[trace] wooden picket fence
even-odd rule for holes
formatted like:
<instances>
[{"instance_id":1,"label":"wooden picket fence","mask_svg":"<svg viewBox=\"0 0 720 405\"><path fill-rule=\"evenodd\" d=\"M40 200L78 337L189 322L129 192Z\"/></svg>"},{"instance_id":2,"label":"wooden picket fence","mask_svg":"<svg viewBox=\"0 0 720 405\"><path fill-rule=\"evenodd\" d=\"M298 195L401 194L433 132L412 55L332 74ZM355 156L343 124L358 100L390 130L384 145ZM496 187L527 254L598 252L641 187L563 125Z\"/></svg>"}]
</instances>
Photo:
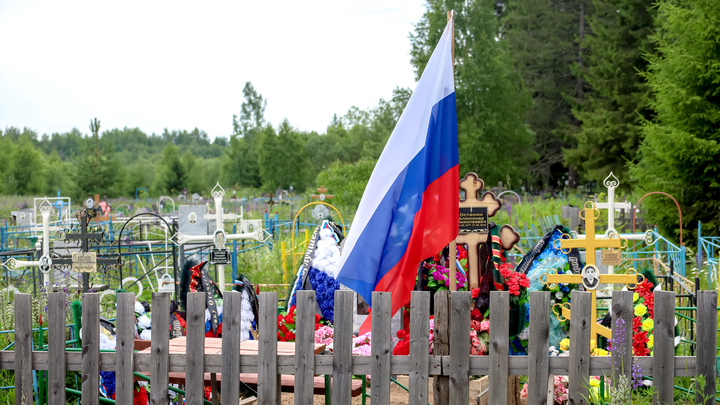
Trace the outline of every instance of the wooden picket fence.
<instances>
[{"instance_id":1,"label":"wooden picket fence","mask_svg":"<svg viewBox=\"0 0 720 405\"><path fill-rule=\"evenodd\" d=\"M49 370L48 404L65 404L65 370L81 371L83 404L98 404L99 371L116 371L117 404L132 404L134 371L150 373L151 404L167 404L168 372L184 372L187 404L202 404L204 373L222 373L222 404L238 404L239 378L226 378L241 373L257 373L259 404L280 404L280 374L295 375L295 404L312 404L314 394L313 379L314 374L332 375L332 404L351 404L351 376L371 374L371 404L390 404L390 375L409 375L409 404L441 403L468 404L470 375L489 375L489 400L491 404L507 404L509 375L529 375L528 404L547 404L549 375L569 375L569 403L580 404L588 397L589 376L630 374L633 359L631 354L633 305L632 292L613 292L612 315L625 319L625 330L613 330L614 334L624 333L626 346L624 358L590 357L591 294L573 291L569 357L549 356L550 295L546 292L532 292L529 351L528 356L508 356L509 293L492 291L490 309L490 340L488 356L470 356L470 320L471 298L469 292L439 292L435 298L435 355L428 355L429 297L428 292L413 292L410 307L410 356L393 356L391 342L390 293L374 293L371 356L352 355L353 292L336 291L333 354L314 354L315 293L301 290L298 294L295 355L277 354L277 292L260 294L258 355L240 355L240 292L225 293L222 354L204 354L204 296L201 292L188 294L187 354L169 353L169 333L161 333L157 325L169 325L170 294L153 293L151 353L137 353L133 351L134 294L118 293L117 353L101 353L99 349L99 295L91 293L82 296L82 352L66 352L65 299L62 293L51 293L49 299L49 350L45 352L32 351L31 300L29 295L17 294L15 302L15 351L0 352L0 369L15 369L16 404L31 404L33 396L32 370ZM717 291L699 291L696 356L674 357L675 292L657 292L655 300L654 357L636 357L644 375L653 377L657 400L666 404L673 403L674 376L705 375L707 383L704 390L714 401L716 374ZM434 376L434 399L428 397L429 376Z\"/></svg>"}]
</instances>

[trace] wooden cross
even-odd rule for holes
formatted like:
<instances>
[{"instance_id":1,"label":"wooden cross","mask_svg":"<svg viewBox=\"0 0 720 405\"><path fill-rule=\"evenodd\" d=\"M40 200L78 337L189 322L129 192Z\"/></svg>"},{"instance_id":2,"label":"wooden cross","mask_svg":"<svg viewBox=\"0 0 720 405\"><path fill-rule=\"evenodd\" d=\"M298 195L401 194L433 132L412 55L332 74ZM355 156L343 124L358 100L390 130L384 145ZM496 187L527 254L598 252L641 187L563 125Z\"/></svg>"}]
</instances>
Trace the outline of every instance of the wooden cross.
<instances>
[{"instance_id":1,"label":"wooden cross","mask_svg":"<svg viewBox=\"0 0 720 405\"><path fill-rule=\"evenodd\" d=\"M553 269L545 273L544 285L557 283L568 284L581 284L592 294L591 327L591 336L601 335L608 339L612 338L612 330L597 323L596 291L599 284L619 284L634 285L638 284L638 276L634 269L628 270L628 274L601 274L595 263L595 249L607 248L621 249L627 246L627 239L624 246L622 240L616 232L606 239L595 239L595 221L600 214L593 202L587 202L584 209L580 211L580 218L585 221L586 239L569 239L569 235L564 235L559 241L560 246L554 246L560 249L565 253L569 253L564 249L581 248L586 249L586 264L582 270L582 274L556 274ZM569 306L561 305L561 314L555 313L567 319L572 318Z\"/></svg>"},{"instance_id":2,"label":"wooden cross","mask_svg":"<svg viewBox=\"0 0 720 405\"><path fill-rule=\"evenodd\" d=\"M470 172L459 182L459 187L465 191L465 197L460 200L459 204L460 210L459 233L456 239L449 245L450 291L456 291L455 265L456 257L456 244L467 244L468 258L468 280L470 289L479 287L480 272L478 252L478 247L482 244L487 242L490 224L488 219L493 216L502 206L502 202L490 191L483 193L482 198L478 198L479 193L484 187L484 182L474 173ZM510 250L521 238L510 225L505 225L501 229L499 234L503 250Z\"/></svg>"},{"instance_id":3,"label":"wooden cross","mask_svg":"<svg viewBox=\"0 0 720 405\"><path fill-rule=\"evenodd\" d=\"M80 251L85 254L92 253L91 256L95 256L95 252L89 252L89 247L91 242L100 242L105 236L104 232L98 232L99 228L91 229L92 232L88 232L88 223L90 219L90 214L86 208L79 213L75 215L80 223L79 228L79 232L67 232L64 237L68 240L80 241ZM115 266L120 265L121 261L119 254L112 254L110 255L104 255L95 258L95 264L103 266ZM73 266L73 270L77 264L77 260L68 255L60 257L52 258L52 265L58 265ZM83 287L83 292L89 291L89 272L97 270L82 270Z\"/></svg>"},{"instance_id":4,"label":"wooden cross","mask_svg":"<svg viewBox=\"0 0 720 405\"><path fill-rule=\"evenodd\" d=\"M329 191L322 185L316 190L318 194L315 194L311 195L312 200L313 199L317 199L321 201L323 201L326 199L332 199L335 195L325 194Z\"/></svg>"}]
</instances>

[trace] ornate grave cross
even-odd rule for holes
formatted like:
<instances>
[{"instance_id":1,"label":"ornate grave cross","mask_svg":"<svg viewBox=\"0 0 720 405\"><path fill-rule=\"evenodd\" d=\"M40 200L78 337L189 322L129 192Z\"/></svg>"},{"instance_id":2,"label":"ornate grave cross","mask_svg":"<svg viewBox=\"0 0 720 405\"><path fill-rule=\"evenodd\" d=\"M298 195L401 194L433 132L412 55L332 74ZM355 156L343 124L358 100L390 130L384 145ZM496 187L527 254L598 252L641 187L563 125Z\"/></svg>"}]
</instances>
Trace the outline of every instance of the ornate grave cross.
<instances>
[{"instance_id":1,"label":"ornate grave cross","mask_svg":"<svg viewBox=\"0 0 720 405\"><path fill-rule=\"evenodd\" d=\"M331 194L324 194L328 192L328 190L322 185L316 190L318 194L312 194L310 197L315 200L324 201L326 200L324 199L331 199L335 196Z\"/></svg>"},{"instance_id":2,"label":"ornate grave cross","mask_svg":"<svg viewBox=\"0 0 720 405\"><path fill-rule=\"evenodd\" d=\"M629 202L615 202L615 190L619 185L619 181L611 171L608 177L603 181L608 190L608 202L604 203L597 203L595 208L608 210L608 226L604 236L609 238L613 233L617 233L614 225L615 215L615 208L630 210L633 205ZM608 274L614 274L614 265L608 265Z\"/></svg>"},{"instance_id":3,"label":"ornate grave cross","mask_svg":"<svg viewBox=\"0 0 720 405\"><path fill-rule=\"evenodd\" d=\"M585 239L569 239L570 235L564 234L561 239L556 240L560 246L555 245L556 248L568 253L565 249L582 248L586 249L586 264L583 268L581 274L556 274L554 270L549 270L542 281L546 285L559 283L566 284L582 284L584 288L592 293L591 326L591 336L601 335L611 340L612 330L597 323L596 289L601 284L619 284L634 285L638 283L638 274L632 269L628 270L627 274L601 274L595 263L595 250L605 248L615 249L619 252L623 248L627 247L627 240L621 238L619 234L613 232L609 238L601 239L595 238L595 220L599 217L600 213L593 202L586 202L584 209L580 211L580 218L585 221L586 235ZM570 308L568 304L564 305L557 304L560 308L555 307L553 310L558 317L571 318Z\"/></svg>"},{"instance_id":4,"label":"ornate grave cross","mask_svg":"<svg viewBox=\"0 0 720 405\"><path fill-rule=\"evenodd\" d=\"M211 192L215 202L215 206L216 210L215 214L206 214L206 219L216 219L216 229L212 235L185 235L179 232L172 237L173 241L178 245L182 245L189 242L198 241L213 242L214 246L210 253L210 263L217 265L219 289L223 292L225 291L225 265L230 263L231 257L229 250L225 248L226 241L230 240L253 239L261 242L266 240L270 235L260 226L261 220L242 220L242 210L240 215L223 213L222 201L226 191L220 186L218 182ZM226 234L224 228L224 220L236 220L241 219L241 234ZM252 232L243 232L250 227L256 230Z\"/></svg>"},{"instance_id":5,"label":"ornate grave cross","mask_svg":"<svg viewBox=\"0 0 720 405\"><path fill-rule=\"evenodd\" d=\"M75 271L82 273L82 291L86 293L89 289L89 273L97 271L97 266L108 267L113 267L121 264L121 257L117 253L97 256L96 252L89 252L90 245L97 245L105 238L105 234L101 227L97 226L88 226L91 216L89 211L94 205L92 200L88 199L85 207L76 216L79 222L79 226L74 226L69 230L65 230L65 241L80 241L80 252L72 253L72 256L63 256L51 259L51 266L69 266Z\"/></svg>"},{"instance_id":6,"label":"ornate grave cross","mask_svg":"<svg viewBox=\"0 0 720 405\"><path fill-rule=\"evenodd\" d=\"M455 273L456 267L456 244L467 244L468 258L468 280L470 289L479 287L480 271L478 249L480 245L487 242L490 226L489 219L502 207L502 203L491 190L484 193L480 199L477 194L484 188L484 182L474 173L470 172L459 182L459 187L465 191L465 198L460 199L459 206L459 233L456 239L449 245L450 291L456 291L456 277ZM500 231L501 246L505 250L510 250L521 238L510 225L504 225Z\"/></svg>"},{"instance_id":7,"label":"ornate grave cross","mask_svg":"<svg viewBox=\"0 0 720 405\"><path fill-rule=\"evenodd\" d=\"M47 287L50 283L50 278L49 273L52 262L49 250L49 237L50 231L49 224L49 220L52 209L52 207L46 197L39 205L39 209L41 213L42 221L42 239L43 253L39 260L35 261L24 261L11 258L7 261L6 266L11 270L24 267L37 267L43 275L43 284Z\"/></svg>"}]
</instances>

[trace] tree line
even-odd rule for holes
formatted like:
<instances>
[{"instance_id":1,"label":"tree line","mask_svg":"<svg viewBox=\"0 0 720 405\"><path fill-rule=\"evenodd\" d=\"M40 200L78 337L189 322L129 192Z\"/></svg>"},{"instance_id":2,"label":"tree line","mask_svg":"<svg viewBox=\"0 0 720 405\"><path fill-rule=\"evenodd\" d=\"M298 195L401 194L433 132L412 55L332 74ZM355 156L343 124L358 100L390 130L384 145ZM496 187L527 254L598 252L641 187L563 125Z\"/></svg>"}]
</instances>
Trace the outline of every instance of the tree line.
<instances>
[{"instance_id":1,"label":"tree line","mask_svg":"<svg viewBox=\"0 0 720 405\"><path fill-rule=\"evenodd\" d=\"M612 170L623 186L638 192L665 191L677 198L683 208L685 228L693 229L701 219L710 233L720 234L720 95L719 74L720 2L712 0L426 0L426 11L411 34L410 58L418 79L447 22L447 10L455 10L455 69L461 172L476 171L486 182L516 189L572 189L589 181L602 181ZM233 120L233 134L210 140L204 131L166 130L160 135L146 134L136 128L104 129L92 125L88 136L76 129L66 133L40 136L29 129L6 128L0 139L0 194L51 193L61 186L67 196L97 193L110 195L129 194L139 187L166 194L209 190L218 179L224 185L269 190L280 188L300 190L321 183L329 187L341 203L357 204L373 166L412 92L397 87L391 100L380 100L375 107L365 110L354 108L332 119L324 133L302 131L286 120L273 128L263 118L267 100L248 82L243 91L244 102ZM673 202L652 197L644 204L651 218L669 235L678 228Z\"/></svg>"}]
</instances>

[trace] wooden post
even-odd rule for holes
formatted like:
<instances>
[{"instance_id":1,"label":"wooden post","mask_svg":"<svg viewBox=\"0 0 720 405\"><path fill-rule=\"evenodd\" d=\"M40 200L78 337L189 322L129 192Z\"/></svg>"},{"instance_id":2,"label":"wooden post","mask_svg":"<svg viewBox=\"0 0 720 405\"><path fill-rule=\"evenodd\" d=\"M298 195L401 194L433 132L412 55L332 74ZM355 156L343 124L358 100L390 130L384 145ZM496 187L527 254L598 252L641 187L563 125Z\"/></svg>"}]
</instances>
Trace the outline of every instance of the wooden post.
<instances>
[{"instance_id":1,"label":"wooden post","mask_svg":"<svg viewBox=\"0 0 720 405\"><path fill-rule=\"evenodd\" d=\"M490 294L490 330L489 355L490 365L488 373L489 377L489 405L506 405L509 399L507 390L508 382L509 350L509 293L506 291L492 291Z\"/></svg>"},{"instance_id":2,"label":"wooden post","mask_svg":"<svg viewBox=\"0 0 720 405\"><path fill-rule=\"evenodd\" d=\"M297 292L297 308L295 359L294 402L297 405L311 404L313 402L314 390L314 345L316 296L314 290L302 290Z\"/></svg>"},{"instance_id":3,"label":"wooden post","mask_svg":"<svg viewBox=\"0 0 720 405\"><path fill-rule=\"evenodd\" d=\"M335 290L334 312L335 316L333 350L332 403L336 405L350 405L351 401L352 381L353 316L354 292L351 291Z\"/></svg>"},{"instance_id":4,"label":"wooden post","mask_svg":"<svg viewBox=\"0 0 720 405\"><path fill-rule=\"evenodd\" d=\"M99 295L96 293L83 293L82 298L82 372L82 404L99 404L99 342Z\"/></svg>"},{"instance_id":5,"label":"wooden post","mask_svg":"<svg viewBox=\"0 0 720 405\"><path fill-rule=\"evenodd\" d=\"M222 365L222 375L229 377L223 378L222 385L222 405L237 405L240 394L239 391L239 382L238 378L233 378L240 373L241 323L241 314L242 292L230 291L224 294L223 307L223 318L222 351L223 356Z\"/></svg>"},{"instance_id":6,"label":"wooden post","mask_svg":"<svg viewBox=\"0 0 720 405\"><path fill-rule=\"evenodd\" d=\"M615 386L619 376L623 373L630 382L632 369L632 342L633 304L633 291L613 291L612 296L612 317L613 323L612 327L613 347L618 342L622 342L623 347L613 349L611 355L611 362L613 369L611 374L613 386ZM617 328L618 319L622 319L624 323L622 330ZM674 308L670 312L674 314Z\"/></svg>"},{"instance_id":7,"label":"wooden post","mask_svg":"<svg viewBox=\"0 0 720 405\"><path fill-rule=\"evenodd\" d=\"M186 357L186 372L185 376L186 396L187 403L201 403L204 398L204 356L205 322L206 296L204 292L191 292L187 294ZM153 316L155 312L153 309Z\"/></svg>"},{"instance_id":8,"label":"wooden post","mask_svg":"<svg viewBox=\"0 0 720 405\"><path fill-rule=\"evenodd\" d=\"M32 405L34 400L33 388L32 365L32 307L31 296L28 294L15 294L14 298L15 302L15 345L14 349L15 359L15 403L23 405Z\"/></svg>"},{"instance_id":9,"label":"wooden post","mask_svg":"<svg viewBox=\"0 0 720 405\"><path fill-rule=\"evenodd\" d=\"M371 330L372 330L371 353L373 360L371 367L371 404L390 404L390 363L392 354L391 317L391 294L388 292L382 292L374 291L372 294L372 299L373 309L370 316L373 316Z\"/></svg>"},{"instance_id":10,"label":"wooden post","mask_svg":"<svg viewBox=\"0 0 720 405\"><path fill-rule=\"evenodd\" d=\"M451 301L451 323L450 346L450 364L449 368L450 380L450 403L457 404L467 402L469 395L469 390L470 330L470 308L471 296L469 291L463 291L450 293Z\"/></svg>"},{"instance_id":11,"label":"wooden post","mask_svg":"<svg viewBox=\"0 0 720 405\"><path fill-rule=\"evenodd\" d=\"M530 319L530 337L528 347L529 364L528 373L528 405L545 404L547 397L549 370L549 359L548 355L549 345L549 324L550 292L537 292L530 292L530 312L532 315Z\"/></svg>"},{"instance_id":12,"label":"wooden post","mask_svg":"<svg viewBox=\"0 0 720 405\"><path fill-rule=\"evenodd\" d=\"M697 296L697 336L696 340L697 344L697 375L704 375L706 384L702 393L696 391L696 403L715 404L716 384L717 371L716 366L717 354L716 350L717 326L717 315L718 291L698 291ZM708 399L703 402L703 395Z\"/></svg>"},{"instance_id":13,"label":"wooden post","mask_svg":"<svg viewBox=\"0 0 720 405\"><path fill-rule=\"evenodd\" d=\"M116 403L124 403L129 404L133 402L134 387L133 380L135 322L135 312L134 308L135 298L135 294L126 292L117 294L117 312L116 361ZM64 386L64 375L63 377L63 388Z\"/></svg>"},{"instance_id":14,"label":"wooden post","mask_svg":"<svg viewBox=\"0 0 720 405\"><path fill-rule=\"evenodd\" d=\"M653 395L653 403L670 404L674 403L674 357L675 347L674 342L675 328L675 292L657 291L655 292L654 311L654 327L653 332L654 336L653 367L653 386L655 387Z\"/></svg>"},{"instance_id":15,"label":"wooden post","mask_svg":"<svg viewBox=\"0 0 720 405\"><path fill-rule=\"evenodd\" d=\"M277 348L277 311L278 295L276 291L260 292L260 310L258 326L260 333L260 338L258 350L258 398L259 404L280 404L280 379L278 373Z\"/></svg>"},{"instance_id":16,"label":"wooden post","mask_svg":"<svg viewBox=\"0 0 720 405\"><path fill-rule=\"evenodd\" d=\"M429 366L429 331L430 295L429 291L413 291L411 294L411 305L410 314L411 318L410 327L410 335L411 337L409 351L410 358L409 385L409 404L414 405L428 405Z\"/></svg>"},{"instance_id":17,"label":"wooden post","mask_svg":"<svg viewBox=\"0 0 720 405\"><path fill-rule=\"evenodd\" d=\"M48 338L48 353L50 366L48 373L49 384L48 385L48 403L51 405L66 405L66 392L65 388L66 378L66 361L65 357L66 339L65 327L66 311L66 303L65 294L61 292L53 292L49 294L48 307L48 319L49 323Z\"/></svg>"},{"instance_id":18,"label":"wooden post","mask_svg":"<svg viewBox=\"0 0 720 405\"><path fill-rule=\"evenodd\" d=\"M434 300L434 312L435 310L433 344L435 356L445 356L450 354L449 345L450 318L449 314L450 300L449 296L450 292L446 290L436 292ZM449 404L449 376L435 376L433 386L433 405L445 405Z\"/></svg>"},{"instance_id":19,"label":"wooden post","mask_svg":"<svg viewBox=\"0 0 720 405\"><path fill-rule=\"evenodd\" d=\"M152 347L151 360L152 365L151 374L150 405L163 405L167 404L167 394L169 379L169 333L167 329L169 325L170 293L152 293L152 306L151 319L152 325L157 325L155 330L151 335L151 349ZM97 384L94 389L97 391Z\"/></svg>"},{"instance_id":20,"label":"wooden post","mask_svg":"<svg viewBox=\"0 0 720 405\"><path fill-rule=\"evenodd\" d=\"M569 368L569 390L568 395L569 403L576 404L587 404L587 399L589 395L590 353L591 325L595 320L590 317L591 309L591 300L592 296L590 292L572 291L571 296L571 300L573 307L573 316L570 321L570 339Z\"/></svg>"}]
</instances>

